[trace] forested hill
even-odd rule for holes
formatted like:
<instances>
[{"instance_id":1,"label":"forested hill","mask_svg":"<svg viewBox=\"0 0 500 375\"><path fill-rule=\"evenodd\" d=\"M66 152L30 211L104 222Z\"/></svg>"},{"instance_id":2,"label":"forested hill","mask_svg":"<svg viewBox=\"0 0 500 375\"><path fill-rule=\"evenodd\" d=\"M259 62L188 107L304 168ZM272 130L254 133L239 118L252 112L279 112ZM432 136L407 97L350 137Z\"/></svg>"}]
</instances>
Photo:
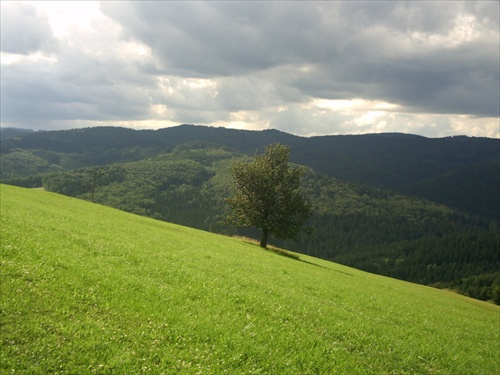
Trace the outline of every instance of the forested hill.
<instances>
[{"instance_id":1,"label":"forested hill","mask_svg":"<svg viewBox=\"0 0 500 375\"><path fill-rule=\"evenodd\" d=\"M500 139L464 137L429 138L413 135L393 133L380 134L300 137L275 130L250 131L189 125L182 125L158 130L137 130L115 127L100 127L59 131L19 132L8 138L2 137L1 145L2 163L1 180L6 181L35 174L80 167L138 160L172 150L180 144L202 142L229 147L244 154L253 155L272 142L278 142L292 146L291 160L295 163L308 166L320 173L343 180L386 189L421 197L475 214L498 218L500 202L498 192L500 188Z\"/></svg>"},{"instance_id":2,"label":"forested hill","mask_svg":"<svg viewBox=\"0 0 500 375\"><path fill-rule=\"evenodd\" d=\"M472 297L484 299L500 298L499 252L498 188L499 170L495 149L499 140L460 137L456 138L434 139L398 134L303 138L276 131L255 132L187 126L154 131L135 131L130 129L98 128L25 134L4 140L2 147L2 182L28 187L42 186L47 190L92 201L138 214L214 232L252 236L254 232L239 232L221 223L227 213L224 198L231 195L230 165L242 157L249 158L270 143L278 141L291 146L293 160L309 166L303 182L304 191L314 204L314 213L310 220L317 229L316 239L301 238L298 244L273 240L273 244L376 273L429 285L453 288ZM413 197L401 193L404 176L409 176L404 189L413 190ZM474 215L452 208L457 200ZM416 196L421 192L433 197L432 202ZM381 185L393 186L392 190L382 189ZM447 205L434 203L449 200ZM343 179L331 176L342 175Z\"/></svg>"}]
</instances>

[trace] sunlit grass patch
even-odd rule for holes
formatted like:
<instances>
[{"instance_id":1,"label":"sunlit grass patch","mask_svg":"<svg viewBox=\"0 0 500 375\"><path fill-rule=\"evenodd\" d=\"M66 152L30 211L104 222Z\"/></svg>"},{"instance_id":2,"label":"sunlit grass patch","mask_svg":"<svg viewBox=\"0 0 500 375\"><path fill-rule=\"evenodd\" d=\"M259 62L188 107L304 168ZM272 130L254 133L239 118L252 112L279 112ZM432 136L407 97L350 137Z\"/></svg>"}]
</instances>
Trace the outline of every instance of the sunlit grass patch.
<instances>
[{"instance_id":1,"label":"sunlit grass patch","mask_svg":"<svg viewBox=\"0 0 500 375\"><path fill-rule=\"evenodd\" d=\"M493 374L498 373L499 307L435 289L378 276L303 255L297 261L262 249L248 241L225 237L128 214L105 207L40 191L1 186L1 329L0 372L30 374L60 373L73 374L140 374L257 374Z\"/></svg>"}]
</instances>

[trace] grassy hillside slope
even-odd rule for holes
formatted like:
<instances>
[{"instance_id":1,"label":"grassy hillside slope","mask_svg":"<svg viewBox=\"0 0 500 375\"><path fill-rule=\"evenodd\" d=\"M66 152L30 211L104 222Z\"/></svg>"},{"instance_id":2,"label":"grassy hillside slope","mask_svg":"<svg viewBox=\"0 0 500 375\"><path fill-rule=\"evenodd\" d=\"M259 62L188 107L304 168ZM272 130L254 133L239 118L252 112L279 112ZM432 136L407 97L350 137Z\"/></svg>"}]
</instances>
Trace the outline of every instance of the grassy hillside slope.
<instances>
[{"instance_id":1,"label":"grassy hillside slope","mask_svg":"<svg viewBox=\"0 0 500 375\"><path fill-rule=\"evenodd\" d=\"M498 352L500 315L498 307L443 291L373 275L303 255L297 260L282 256L241 240L216 235L137 216L94 204L38 190L30 190L1 185L1 330L0 373L140 374L255 374L494 374L499 372Z\"/></svg>"},{"instance_id":2,"label":"grassy hillside slope","mask_svg":"<svg viewBox=\"0 0 500 375\"><path fill-rule=\"evenodd\" d=\"M313 204L313 214L309 221L317 228L315 239L301 236L298 243L271 238L270 243L284 248L378 274L427 285L454 289L471 297L484 300L495 300L500 306L500 255L498 251L500 233L497 221L477 218L438 204L393 192L345 182L319 174L308 168L302 182L303 191ZM230 167L243 156L229 149L203 144L178 146L175 151L139 161L97 167L89 167L38 176L40 183L46 190L92 201L125 211L190 227L222 234L238 234L260 239L259 230L237 230L223 222L230 210L224 199L234 195ZM33 183L25 183L24 187L32 187Z\"/></svg>"}]
</instances>

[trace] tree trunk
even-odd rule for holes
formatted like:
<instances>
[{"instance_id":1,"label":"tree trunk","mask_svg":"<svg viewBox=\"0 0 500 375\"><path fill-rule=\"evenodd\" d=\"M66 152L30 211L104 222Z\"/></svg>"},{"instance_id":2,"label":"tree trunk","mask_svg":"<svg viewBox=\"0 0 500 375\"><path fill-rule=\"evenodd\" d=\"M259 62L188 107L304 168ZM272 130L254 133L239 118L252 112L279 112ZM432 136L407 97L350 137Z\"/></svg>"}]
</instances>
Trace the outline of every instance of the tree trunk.
<instances>
[{"instance_id":1,"label":"tree trunk","mask_svg":"<svg viewBox=\"0 0 500 375\"><path fill-rule=\"evenodd\" d=\"M260 243L260 247L267 249L268 233L268 229L266 228L262 228L262 235Z\"/></svg>"}]
</instances>

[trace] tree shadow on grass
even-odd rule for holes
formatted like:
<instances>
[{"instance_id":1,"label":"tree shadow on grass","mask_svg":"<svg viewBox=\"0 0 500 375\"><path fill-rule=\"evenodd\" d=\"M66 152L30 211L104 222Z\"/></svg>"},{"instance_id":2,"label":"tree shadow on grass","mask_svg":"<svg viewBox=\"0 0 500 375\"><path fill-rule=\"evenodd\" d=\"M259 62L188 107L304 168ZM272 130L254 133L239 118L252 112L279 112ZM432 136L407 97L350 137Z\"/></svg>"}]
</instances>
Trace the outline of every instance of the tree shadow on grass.
<instances>
[{"instance_id":1,"label":"tree shadow on grass","mask_svg":"<svg viewBox=\"0 0 500 375\"><path fill-rule=\"evenodd\" d=\"M266 250L279 255L287 257L291 259L311 265L336 272L344 274L349 276L353 276L353 274L347 272L336 270L314 263L300 258L300 255L271 245L270 244ZM258 242L256 240L246 237L236 236L232 236L239 239L247 243L258 247L261 249Z\"/></svg>"},{"instance_id":2,"label":"tree shadow on grass","mask_svg":"<svg viewBox=\"0 0 500 375\"><path fill-rule=\"evenodd\" d=\"M301 259L299 255L280 248L272 247L274 246L270 246L267 250L275 253L279 255L283 256L311 265L336 272L337 272L350 276L354 276L350 273L344 272L345 271L334 270L330 268L311 262L303 259Z\"/></svg>"}]
</instances>

